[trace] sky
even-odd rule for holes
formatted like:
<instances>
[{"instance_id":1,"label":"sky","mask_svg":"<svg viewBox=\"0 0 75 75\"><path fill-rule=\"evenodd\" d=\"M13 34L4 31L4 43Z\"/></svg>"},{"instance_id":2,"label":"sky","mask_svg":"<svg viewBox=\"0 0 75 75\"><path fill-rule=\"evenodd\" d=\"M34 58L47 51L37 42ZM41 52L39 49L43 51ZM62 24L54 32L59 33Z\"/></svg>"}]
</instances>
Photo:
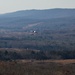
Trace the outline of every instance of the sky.
<instances>
[{"instance_id":1,"label":"sky","mask_svg":"<svg viewBox=\"0 0 75 75\"><path fill-rule=\"evenodd\" d=\"M21 10L25 10L36 9L46 9L59 8L75 8L75 0L0 0L0 13L5 13L17 11Z\"/></svg>"}]
</instances>

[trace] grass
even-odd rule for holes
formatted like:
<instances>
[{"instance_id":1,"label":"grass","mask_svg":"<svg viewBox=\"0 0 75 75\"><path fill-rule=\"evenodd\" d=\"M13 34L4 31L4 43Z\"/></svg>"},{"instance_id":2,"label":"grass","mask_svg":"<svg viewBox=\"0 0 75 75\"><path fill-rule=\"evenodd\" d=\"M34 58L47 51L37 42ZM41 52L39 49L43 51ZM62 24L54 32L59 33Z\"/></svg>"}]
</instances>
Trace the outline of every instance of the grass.
<instances>
[{"instance_id":1,"label":"grass","mask_svg":"<svg viewBox=\"0 0 75 75\"><path fill-rule=\"evenodd\" d=\"M56 60L53 62L49 62L49 60L45 62L44 61L42 62L43 61L37 62L38 61L30 62L30 59L28 62L24 62L20 61L22 62L16 61L10 61L12 62L8 61L0 61L0 75L75 75L75 63L74 65L75 62L69 63L66 63L66 61L70 62L68 61L70 60L62 60L62 62L65 61L63 62L67 64L63 64L60 62L55 62Z\"/></svg>"}]
</instances>

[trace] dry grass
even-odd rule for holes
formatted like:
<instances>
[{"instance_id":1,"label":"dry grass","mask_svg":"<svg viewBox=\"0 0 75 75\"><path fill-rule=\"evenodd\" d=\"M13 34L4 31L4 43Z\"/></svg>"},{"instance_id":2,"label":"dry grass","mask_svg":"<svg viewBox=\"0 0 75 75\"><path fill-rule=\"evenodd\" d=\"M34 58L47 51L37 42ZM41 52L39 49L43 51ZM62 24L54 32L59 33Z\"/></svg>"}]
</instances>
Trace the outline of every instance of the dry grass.
<instances>
[{"instance_id":1,"label":"dry grass","mask_svg":"<svg viewBox=\"0 0 75 75\"><path fill-rule=\"evenodd\" d=\"M43 62L51 62L64 64L68 64L75 63L75 59L68 59L64 60L46 60Z\"/></svg>"},{"instance_id":2,"label":"dry grass","mask_svg":"<svg viewBox=\"0 0 75 75\"><path fill-rule=\"evenodd\" d=\"M66 64L70 64L75 63L75 59L71 59L61 60L35 60L31 59L33 60L17 60L17 62L25 63L29 63L27 62L32 63L30 62L39 63L43 62L46 63L55 63Z\"/></svg>"},{"instance_id":3,"label":"dry grass","mask_svg":"<svg viewBox=\"0 0 75 75\"><path fill-rule=\"evenodd\" d=\"M39 61L33 60L34 61L30 60L17 60L15 61L10 61L12 62L8 61L7 62L3 61L0 61L0 75L75 75L75 64L71 64L74 63L75 63L75 60L43 60ZM65 65L62 64L66 63L65 64Z\"/></svg>"}]
</instances>

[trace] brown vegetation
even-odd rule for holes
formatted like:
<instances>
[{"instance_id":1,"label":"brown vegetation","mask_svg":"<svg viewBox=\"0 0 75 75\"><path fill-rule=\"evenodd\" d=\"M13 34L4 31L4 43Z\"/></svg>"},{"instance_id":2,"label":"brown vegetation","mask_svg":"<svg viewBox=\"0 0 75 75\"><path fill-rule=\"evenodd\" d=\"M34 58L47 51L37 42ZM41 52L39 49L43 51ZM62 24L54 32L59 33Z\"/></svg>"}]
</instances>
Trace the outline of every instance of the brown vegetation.
<instances>
[{"instance_id":1,"label":"brown vegetation","mask_svg":"<svg viewBox=\"0 0 75 75\"><path fill-rule=\"evenodd\" d=\"M75 63L74 65L75 61L75 59L73 63L73 60L53 60L53 63L52 60L41 61L37 62L39 61L33 62L32 63L29 59L28 62L26 59L25 62L21 63L23 62L18 62L21 60L17 61L10 61L4 62L6 61L0 61L0 75L75 75ZM67 61L68 64L63 65L63 64L60 63L64 63L62 62L66 63ZM68 63L69 61L70 63Z\"/></svg>"},{"instance_id":2,"label":"brown vegetation","mask_svg":"<svg viewBox=\"0 0 75 75\"><path fill-rule=\"evenodd\" d=\"M16 60L17 62L22 63L57 63L66 65L67 64L74 64L75 63L75 59L71 59L61 60L37 60L33 59L31 60Z\"/></svg>"}]
</instances>

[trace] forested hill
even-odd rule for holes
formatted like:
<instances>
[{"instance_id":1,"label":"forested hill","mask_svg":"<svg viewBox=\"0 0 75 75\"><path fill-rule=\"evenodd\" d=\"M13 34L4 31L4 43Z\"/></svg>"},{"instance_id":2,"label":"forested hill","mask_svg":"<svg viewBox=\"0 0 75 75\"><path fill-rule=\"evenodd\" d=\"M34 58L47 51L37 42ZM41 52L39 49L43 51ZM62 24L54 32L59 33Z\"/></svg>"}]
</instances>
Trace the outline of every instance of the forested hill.
<instances>
[{"instance_id":1,"label":"forested hill","mask_svg":"<svg viewBox=\"0 0 75 75\"><path fill-rule=\"evenodd\" d=\"M48 9L44 10L27 10L19 11L11 13L3 14L0 15L0 48L21 48L26 49L43 50L75 50L75 9Z\"/></svg>"},{"instance_id":2,"label":"forested hill","mask_svg":"<svg viewBox=\"0 0 75 75\"><path fill-rule=\"evenodd\" d=\"M59 30L64 29L70 29L72 26L72 30L74 28L75 20L75 9L62 9L56 8L58 9L53 9L39 10L23 10L10 13L2 14L0 14L0 29L4 30L8 30L21 31L28 30L26 31L31 30L49 30L47 29L51 30L55 30L59 28Z\"/></svg>"},{"instance_id":3,"label":"forested hill","mask_svg":"<svg viewBox=\"0 0 75 75\"><path fill-rule=\"evenodd\" d=\"M62 9L56 8L58 9L53 9L39 10L26 10L18 11L10 13L0 15L0 18L7 17L25 17L27 19L49 19L56 18L69 17L74 17L75 15L75 9Z\"/></svg>"}]
</instances>

